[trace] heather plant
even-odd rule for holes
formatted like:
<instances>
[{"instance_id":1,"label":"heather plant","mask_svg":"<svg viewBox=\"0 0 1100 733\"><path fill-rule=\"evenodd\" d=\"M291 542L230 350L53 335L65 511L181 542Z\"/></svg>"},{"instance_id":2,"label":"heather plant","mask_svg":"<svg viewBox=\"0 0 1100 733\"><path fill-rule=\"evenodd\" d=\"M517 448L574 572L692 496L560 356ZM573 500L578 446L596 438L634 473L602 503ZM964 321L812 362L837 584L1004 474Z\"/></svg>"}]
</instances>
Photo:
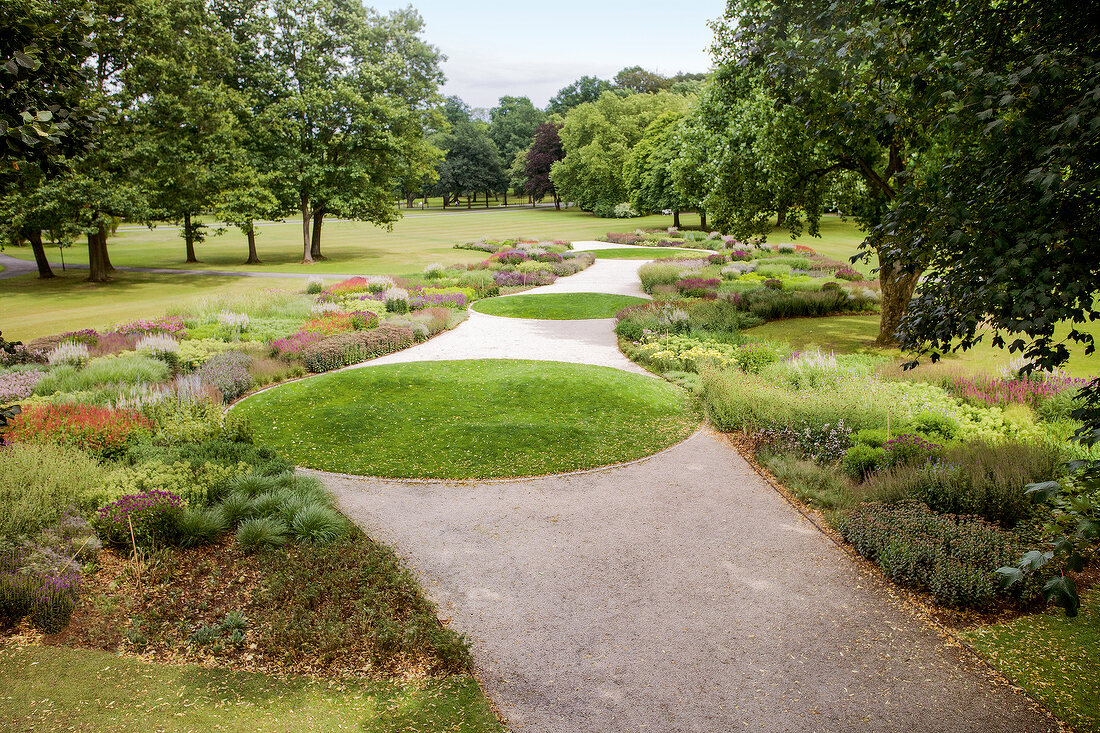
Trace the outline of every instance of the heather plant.
<instances>
[{"instance_id":1,"label":"heather plant","mask_svg":"<svg viewBox=\"0 0 1100 733\"><path fill-rule=\"evenodd\" d=\"M138 338L155 333L162 333L171 335L177 338L182 338L187 334L183 319L178 316L166 316L161 318L146 320L137 320L115 326L111 329L111 333Z\"/></svg>"},{"instance_id":2,"label":"heather plant","mask_svg":"<svg viewBox=\"0 0 1100 733\"><path fill-rule=\"evenodd\" d=\"M317 332L301 331L286 338L276 340L271 343L272 353L277 356L291 358L300 358L308 347L325 339L327 335Z\"/></svg>"},{"instance_id":3,"label":"heather plant","mask_svg":"<svg viewBox=\"0 0 1100 733\"><path fill-rule=\"evenodd\" d=\"M316 373L332 370L405 348L413 344L415 339L411 328L382 324L377 328L369 331L355 332L333 336L307 347L302 355L303 365L308 371Z\"/></svg>"},{"instance_id":4,"label":"heather plant","mask_svg":"<svg viewBox=\"0 0 1100 733\"><path fill-rule=\"evenodd\" d=\"M773 425L763 428L754 435L763 449L772 453L787 454L824 464L836 464L843 458L851 443L852 429L841 419L834 423L815 424L804 420L795 425Z\"/></svg>"},{"instance_id":5,"label":"heather plant","mask_svg":"<svg viewBox=\"0 0 1100 733\"><path fill-rule=\"evenodd\" d=\"M48 353L47 361L52 366L71 366L79 369L89 362L90 357L88 346L84 343L67 341L60 344Z\"/></svg>"},{"instance_id":6,"label":"heather plant","mask_svg":"<svg viewBox=\"0 0 1100 733\"><path fill-rule=\"evenodd\" d=\"M33 626L45 633L57 633L68 624L81 590L81 579L78 567L70 559L44 548L36 547L18 547L0 542L0 626L11 625L28 615Z\"/></svg>"},{"instance_id":7,"label":"heather plant","mask_svg":"<svg viewBox=\"0 0 1100 733\"><path fill-rule=\"evenodd\" d=\"M926 440L916 434L902 434L887 441L883 446L883 467L890 468L897 466L924 465L937 461L942 454L943 446Z\"/></svg>"},{"instance_id":8,"label":"heather plant","mask_svg":"<svg viewBox=\"0 0 1100 733\"><path fill-rule=\"evenodd\" d=\"M152 422L136 411L130 410L121 410L70 403L29 405L12 423L8 435L15 441L43 443L50 442L78 448L101 458L111 458L122 453L130 442L140 436L149 434L153 426Z\"/></svg>"},{"instance_id":9,"label":"heather plant","mask_svg":"<svg viewBox=\"0 0 1100 733\"><path fill-rule=\"evenodd\" d=\"M252 357L239 351L229 351L212 357L195 371L200 380L217 388L226 402L231 402L253 388L254 382L248 368L252 362Z\"/></svg>"},{"instance_id":10,"label":"heather plant","mask_svg":"<svg viewBox=\"0 0 1100 733\"><path fill-rule=\"evenodd\" d=\"M109 472L87 454L76 448L46 443L19 442L0 449L0 537L12 537L18 535L33 535L41 529L57 522L73 507L80 511L92 511L101 501L103 485Z\"/></svg>"},{"instance_id":11,"label":"heather plant","mask_svg":"<svg viewBox=\"0 0 1100 733\"><path fill-rule=\"evenodd\" d=\"M45 376L46 372L35 365L29 368L21 367L12 367L0 373L0 405L24 399L32 395L35 388L39 381Z\"/></svg>"},{"instance_id":12,"label":"heather plant","mask_svg":"<svg viewBox=\"0 0 1100 733\"><path fill-rule=\"evenodd\" d=\"M1001 588L997 568L1016 561L1024 546L1018 538L975 517L935 513L920 502L906 501L891 505L865 504L839 517L838 530L862 554L879 565L888 577L900 583L928 591L943 605L987 609L999 600L1029 601L1035 597L1038 589L1035 583L1022 584L1012 589Z\"/></svg>"},{"instance_id":13,"label":"heather plant","mask_svg":"<svg viewBox=\"0 0 1100 733\"><path fill-rule=\"evenodd\" d=\"M719 278L686 277L676 281L674 285L679 292L686 297L715 297L721 282Z\"/></svg>"},{"instance_id":14,"label":"heather plant","mask_svg":"<svg viewBox=\"0 0 1100 733\"><path fill-rule=\"evenodd\" d=\"M861 281L865 279L862 274L850 268L844 267L837 269L834 274L835 278L851 281Z\"/></svg>"},{"instance_id":15,"label":"heather plant","mask_svg":"<svg viewBox=\"0 0 1100 733\"><path fill-rule=\"evenodd\" d=\"M177 496L167 491L152 490L123 496L98 510L93 519L93 525L101 539L113 546L131 549L135 547L150 548L174 544L178 538L180 519L183 513L183 501Z\"/></svg>"}]
</instances>

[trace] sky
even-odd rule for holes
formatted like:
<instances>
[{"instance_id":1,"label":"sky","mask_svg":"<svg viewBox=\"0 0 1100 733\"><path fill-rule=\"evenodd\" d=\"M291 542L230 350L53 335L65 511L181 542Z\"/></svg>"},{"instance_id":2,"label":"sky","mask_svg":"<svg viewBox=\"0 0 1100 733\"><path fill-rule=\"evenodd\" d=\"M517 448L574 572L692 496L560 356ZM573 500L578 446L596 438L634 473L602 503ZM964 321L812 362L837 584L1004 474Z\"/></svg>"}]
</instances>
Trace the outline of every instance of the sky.
<instances>
[{"instance_id":1,"label":"sky","mask_svg":"<svg viewBox=\"0 0 1100 733\"><path fill-rule=\"evenodd\" d=\"M709 49L713 36L707 22L720 16L725 8L724 0L634 0L630 2L598 0L554 0L550 2L457 2L453 0L414 0L390 1L364 0L381 13L411 5L425 18L424 39L438 48L449 59L442 65L447 78L443 94L459 96L472 107L492 108L503 95L530 97L536 106L543 107L556 92L586 74L610 80L620 69L636 65L666 75L683 72L706 72L711 67Z\"/></svg>"}]
</instances>

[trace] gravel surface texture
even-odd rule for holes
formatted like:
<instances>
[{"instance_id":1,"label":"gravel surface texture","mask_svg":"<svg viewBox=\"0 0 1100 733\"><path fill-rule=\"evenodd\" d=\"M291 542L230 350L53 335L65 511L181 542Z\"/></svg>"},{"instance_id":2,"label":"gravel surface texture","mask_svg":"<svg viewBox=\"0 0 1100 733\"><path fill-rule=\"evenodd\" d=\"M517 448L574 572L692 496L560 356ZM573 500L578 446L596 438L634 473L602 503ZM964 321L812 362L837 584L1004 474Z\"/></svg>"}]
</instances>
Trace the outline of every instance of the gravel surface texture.
<instances>
[{"instance_id":1,"label":"gravel surface texture","mask_svg":"<svg viewBox=\"0 0 1100 733\"><path fill-rule=\"evenodd\" d=\"M513 730L553 733L640 731L1054 731L1058 727L1027 699L1002 684L970 653L946 641L768 486L726 442L703 430L684 443L642 462L584 473L519 481L471 483L381 481L321 474L348 516L403 555L451 625L471 637L479 679Z\"/></svg>"}]
</instances>

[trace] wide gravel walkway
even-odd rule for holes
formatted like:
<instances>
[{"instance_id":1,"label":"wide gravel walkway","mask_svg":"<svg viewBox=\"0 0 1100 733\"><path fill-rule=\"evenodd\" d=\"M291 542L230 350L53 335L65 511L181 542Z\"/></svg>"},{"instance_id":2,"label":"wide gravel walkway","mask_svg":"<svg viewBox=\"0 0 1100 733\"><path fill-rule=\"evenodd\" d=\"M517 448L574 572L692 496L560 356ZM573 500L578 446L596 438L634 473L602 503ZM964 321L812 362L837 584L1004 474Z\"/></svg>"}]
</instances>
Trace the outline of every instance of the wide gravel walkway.
<instances>
[{"instance_id":1,"label":"wide gravel walkway","mask_svg":"<svg viewBox=\"0 0 1100 733\"><path fill-rule=\"evenodd\" d=\"M1059 727L1025 697L996 680L979 660L941 636L783 499L720 437L704 429L690 439L654 457L633 464L571 475L481 483L392 481L320 474L350 517L405 558L451 625L471 638L478 678L513 730L539 733L785 731L1019 731L1055 731ZM469 322L420 346L372 362L486 358L540 358L612 366L641 372L617 353L612 321L533 321L473 314ZM585 272L531 292L607 292L637 295L636 260L602 260Z\"/></svg>"}]
</instances>

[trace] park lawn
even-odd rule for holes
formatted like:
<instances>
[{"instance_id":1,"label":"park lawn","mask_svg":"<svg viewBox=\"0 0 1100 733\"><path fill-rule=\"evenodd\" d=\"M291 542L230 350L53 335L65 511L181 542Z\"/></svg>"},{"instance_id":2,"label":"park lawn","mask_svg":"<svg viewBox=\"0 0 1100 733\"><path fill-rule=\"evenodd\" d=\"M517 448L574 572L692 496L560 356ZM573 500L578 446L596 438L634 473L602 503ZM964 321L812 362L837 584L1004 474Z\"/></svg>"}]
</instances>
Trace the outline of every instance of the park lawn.
<instances>
[{"instance_id":1,"label":"park lawn","mask_svg":"<svg viewBox=\"0 0 1100 733\"><path fill-rule=\"evenodd\" d=\"M645 260L678 257L706 256L709 252L705 251L701 252L697 250L659 247L640 247L624 249L610 249L590 250L596 255L597 259L616 259Z\"/></svg>"},{"instance_id":2,"label":"park lawn","mask_svg":"<svg viewBox=\"0 0 1100 733\"><path fill-rule=\"evenodd\" d=\"M476 680L466 675L414 681L343 681L298 677L277 678L263 674L193 666L168 666L104 652L56 647L0 647L0 676L4 681L0 702L0 730L53 731L61 730L154 732L215 731L339 731L355 729L367 733L397 733L401 731L461 731L471 733L504 733Z\"/></svg>"},{"instance_id":3,"label":"park lawn","mask_svg":"<svg viewBox=\"0 0 1100 733\"><path fill-rule=\"evenodd\" d=\"M646 299L630 296L595 293L545 293L492 298L479 301L472 307L475 311L491 315L514 318L560 320L603 319L614 318L623 308L650 302Z\"/></svg>"},{"instance_id":4,"label":"park lawn","mask_svg":"<svg viewBox=\"0 0 1100 733\"><path fill-rule=\"evenodd\" d=\"M1100 592L1094 590L1082 594L1082 605L1079 616L1073 619L1066 618L1060 609L1055 608L1041 614L1031 615L1005 623L986 626L964 632L963 636L992 664L1010 679L1040 700L1056 715L1080 731L1100 731L1100 659L1095 652L1100 646Z\"/></svg>"},{"instance_id":5,"label":"park lawn","mask_svg":"<svg viewBox=\"0 0 1100 733\"><path fill-rule=\"evenodd\" d=\"M285 384L243 400L233 410L250 421L258 442L269 445L299 466L351 474L396 478L479 479L544 475L597 467L642 458L689 437L700 423L682 390L666 382L605 367L522 360L471 360L465 361L421 362L355 368Z\"/></svg>"},{"instance_id":6,"label":"park lawn","mask_svg":"<svg viewBox=\"0 0 1100 733\"><path fill-rule=\"evenodd\" d=\"M113 265L191 269L229 269L256 272L310 272L342 274L408 274L422 271L423 266L434 263L472 263L485 259L486 253L453 249L454 244L483 238L494 239L522 236L542 239L591 240L615 230L617 222L576 210L529 209L481 210L443 212L409 212L388 231L365 222L327 221L323 227L322 250L327 259L310 266L302 264L301 225L295 221L260 225L257 243L262 265L243 265L247 252L246 239L234 227L218 237L211 232L206 241L195 246L200 263L184 263L184 244L174 226L151 229L127 227L110 239L110 253ZM631 228L669 226L672 217L654 216L631 220ZM87 264L87 247L75 246L65 252L67 262ZM8 247L4 253L24 259L34 259L29 247ZM47 250L52 261L58 259L54 250Z\"/></svg>"},{"instance_id":7,"label":"park lawn","mask_svg":"<svg viewBox=\"0 0 1100 733\"><path fill-rule=\"evenodd\" d=\"M862 316L831 316L819 318L796 318L773 321L745 332L749 338L784 342L799 350L812 346L839 353L872 353L890 357L906 356L901 350L878 347L874 342L878 334L880 320L878 315ZM946 366L953 366L965 371L993 373L1012 360L1013 355L990 344L988 335L983 342L969 351L946 356L943 361ZM1100 375L1100 351L1086 356L1078 346L1063 369L1075 377L1086 377ZM1100 321L1078 327L1089 332L1100 342ZM1069 332L1069 327L1060 327L1058 333L1063 337Z\"/></svg>"},{"instance_id":8,"label":"park lawn","mask_svg":"<svg viewBox=\"0 0 1100 733\"><path fill-rule=\"evenodd\" d=\"M85 328L98 328L116 323L157 317L189 303L219 294L269 288L300 290L306 285L303 279L247 278L227 276L177 276L117 271L112 281L104 284L88 283L86 272L69 270L50 280L40 280L33 274L0 281L0 327L6 339L26 341L41 336Z\"/></svg>"}]
</instances>

